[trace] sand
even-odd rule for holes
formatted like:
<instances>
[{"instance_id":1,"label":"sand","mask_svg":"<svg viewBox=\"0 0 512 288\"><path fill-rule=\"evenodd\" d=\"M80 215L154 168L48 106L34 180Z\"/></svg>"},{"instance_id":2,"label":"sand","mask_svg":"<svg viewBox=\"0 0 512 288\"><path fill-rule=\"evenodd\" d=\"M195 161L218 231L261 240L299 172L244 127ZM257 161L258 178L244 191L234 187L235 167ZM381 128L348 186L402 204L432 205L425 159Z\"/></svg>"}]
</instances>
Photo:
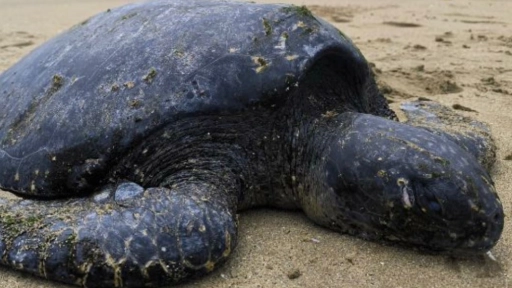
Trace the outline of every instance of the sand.
<instances>
[{"instance_id":1,"label":"sand","mask_svg":"<svg viewBox=\"0 0 512 288\"><path fill-rule=\"evenodd\" d=\"M210 276L194 281L182 287L509 287L512 250L512 231L508 224L512 198L512 160L505 160L512 155L512 17L512 0L361 0L318 0L300 1L289 1L290 3L311 5L312 10L332 23L352 38L369 60L375 64L379 82L392 102L393 109L398 109L400 102L421 97L427 97L450 106L458 104L475 111L460 111L463 115L471 116L490 124L498 146L497 162L492 174L505 209L506 223L502 238L493 251L497 263L483 259L464 260L422 254L412 250L378 244L331 232L316 226L300 213L262 209L242 213L240 217L240 244L229 262ZM38 45L60 32L94 14L131 1L111 0L0 0L0 71L5 70ZM0 287L68 287L0 268Z\"/></svg>"}]
</instances>

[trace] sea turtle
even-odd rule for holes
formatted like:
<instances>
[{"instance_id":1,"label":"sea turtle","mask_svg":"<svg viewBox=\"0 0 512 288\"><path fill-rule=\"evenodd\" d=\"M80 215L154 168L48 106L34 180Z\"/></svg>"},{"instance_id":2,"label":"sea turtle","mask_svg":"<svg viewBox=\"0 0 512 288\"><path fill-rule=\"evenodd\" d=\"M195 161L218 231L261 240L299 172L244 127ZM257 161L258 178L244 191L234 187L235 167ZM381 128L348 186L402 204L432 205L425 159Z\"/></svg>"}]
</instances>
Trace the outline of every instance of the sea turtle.
<instances>
[{"instance_id":1,"label":"sea turtle","mask_svg":"<svg viewBox=\"0 0 512 288\"><path fill-rule=\"evenodd\" d=\"M89 287L152 287L182 281L214 270L232 253L237 241L237 212L250 207L267 206L303 210L313 221L328 228L377 241L391 241L432 251L466 255L483 254L496 244L503 228L503 210L484 165L494 149L483 123L464 121L463 129L443 129L459 117L445 117L426 103L409 104L405 109L414 125L399 123L378 90L366 59L348 38L338 30L303 7L223 1L171 0L137 3L103 12L50 40L0 75L0 188L29 199L1 199L0 204L0 263L49 279Z\"/></svg>"}]
</instances>

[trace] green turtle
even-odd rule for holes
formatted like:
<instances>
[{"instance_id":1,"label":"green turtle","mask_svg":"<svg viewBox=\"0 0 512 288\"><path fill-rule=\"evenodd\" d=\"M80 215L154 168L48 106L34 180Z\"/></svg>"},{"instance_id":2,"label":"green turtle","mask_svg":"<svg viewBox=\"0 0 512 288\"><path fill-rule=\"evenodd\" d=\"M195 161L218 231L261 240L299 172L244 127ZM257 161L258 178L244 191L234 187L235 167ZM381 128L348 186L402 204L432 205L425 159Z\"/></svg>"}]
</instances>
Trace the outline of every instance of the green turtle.
<instances>
[{"instance_id":1,"label":"green turtle","mask_svg":"<svg viewBox=\"0 0 512 288\"><path fill-rule=\"evenodd\" d=\"M428 105L410 104L405 109L411 117L410 125L398 122L377 87L366 59L344 34L303 7L223 1L175 0L132 4L100 13L47 42L0 75L0 187L26 199L1 199L0 204L0 263L41 277L86 287L155 287L183 281L212 271L226 260L237 244L237 212L250 207L267 206L303 210L314 222L337 231L376 241L387 241L435 252L465 255L485 254L498 242L503 226L503 209L486 168L494 148L483 123L467 122L464 129L446 129L454 119L443 117Z\"/></svg>"}]
</instances>

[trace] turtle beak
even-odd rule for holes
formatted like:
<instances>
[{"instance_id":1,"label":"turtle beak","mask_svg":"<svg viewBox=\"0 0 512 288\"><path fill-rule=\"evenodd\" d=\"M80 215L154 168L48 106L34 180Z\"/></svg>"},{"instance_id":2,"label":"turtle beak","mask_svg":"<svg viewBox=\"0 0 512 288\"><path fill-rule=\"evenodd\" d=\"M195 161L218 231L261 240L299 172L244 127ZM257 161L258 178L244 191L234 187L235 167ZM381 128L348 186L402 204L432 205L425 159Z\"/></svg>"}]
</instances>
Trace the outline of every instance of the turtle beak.
<instances>
[{"instance_id":1,"label":"turtle beak","mask_svg":"<svg viewBox=\"0 0 512 288\"><path fill-rule=\"evenodd\" d=\"M502 233L504 225L504 221L503 212L500 206L495 209L489 213L484 216L483 215L483 219L479 219L474 225L481 225L485 229L483 234L477 238L470 237L464 240L458 248L454 250L455 254L475 254L484 253L490 251L497 243Z\"/></svg>"}]
</instances>

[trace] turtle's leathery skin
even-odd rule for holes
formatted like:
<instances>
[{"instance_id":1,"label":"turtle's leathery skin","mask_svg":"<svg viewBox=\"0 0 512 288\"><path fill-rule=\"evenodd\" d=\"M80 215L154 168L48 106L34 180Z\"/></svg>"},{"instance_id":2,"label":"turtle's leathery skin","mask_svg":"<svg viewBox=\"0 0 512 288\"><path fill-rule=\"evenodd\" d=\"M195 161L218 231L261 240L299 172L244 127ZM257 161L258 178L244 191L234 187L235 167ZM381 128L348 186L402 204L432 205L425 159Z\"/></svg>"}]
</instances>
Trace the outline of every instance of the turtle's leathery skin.
<instances>
[{"instance_id":1,"label":"turtle's leathery skin","mask_svg":"<svg viewBox=\"0 0 512 288\"><path fill-rule=\"evenodd\" d=\"M195 0L191 1L155 1L134 4L103 12L47 42L2 74L0 81L4 113L0 114L0 161L4 162L0 175L0 188L21 193L49 197L90 192L104 181L103 175L134 145L156 130L177 119L196 114L236 111L258 102L278 102L284 100L283 94L298 81L317 58L330 51L337 51L354 62L358 74L365 73L366 62L354 45L333 27L320 20L283 5L263 5L232 2ZM371 111L373 103L362 97L359 110ZM36 113L43 110L48 113Z\"/></svg>"},{"instance_id":2,"label":"turtle's leathery skin","mask_svg":"<svg viewBox=\"0 0 512 288\"><path fill-rule=\"evenodd\" d=\"M42 45L0 76L0 187L30 200L0 200L0 264L50 279L88 287L155 287L186 280L209 272L223 263L235 247L237 238L237 212L251 207L264 206L303 210L316 224L371 240L388 241L456 255L481 255L496 245L503 228L503 210L481 156L491 154L492 145L479 145L478 137L461 137L437 125L429 132L429 119L419 117L409 125L399 123L378 90L366 60L346 36L302 7L221 1L171 0L138 3L103 12Z\"/></svg>"}]
</instances>

